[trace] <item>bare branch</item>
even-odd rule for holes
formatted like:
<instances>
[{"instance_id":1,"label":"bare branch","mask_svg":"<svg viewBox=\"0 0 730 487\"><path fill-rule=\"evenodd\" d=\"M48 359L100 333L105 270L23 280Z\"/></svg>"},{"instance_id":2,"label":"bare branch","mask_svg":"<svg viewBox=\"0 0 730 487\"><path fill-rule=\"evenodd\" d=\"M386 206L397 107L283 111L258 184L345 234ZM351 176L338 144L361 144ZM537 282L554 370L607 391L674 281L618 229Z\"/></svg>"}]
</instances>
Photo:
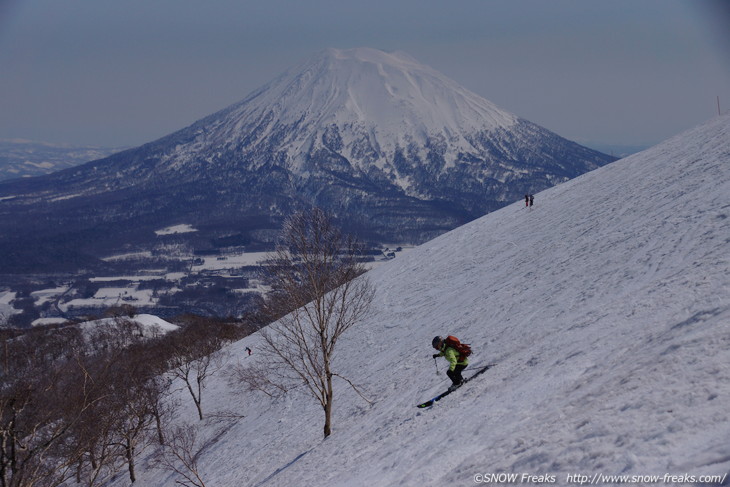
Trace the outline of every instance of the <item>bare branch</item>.
<instances>
[{"instance_id":1,"label":"bare branch","mask_svg":"<svg viewBox=\"0 0 730 487\"><path fill-rule=\"evenodd\" d=\"M359 262L361 248L353 238L342 235L335 226L332 217L316 207L312 211L295 214L285 221L279 245L265 266L272 289L262 308L263 314L276 322L261 333L270 373L305 386L309 392L322 406L325 413L324 436L330 435L333 394L332 376L336 375L331 367L333 354L339 338L362 319L368 311L374 295L374 289L364 274L365 270ZM345 380L360 394L352 382L338 374Z\"/></svg>"},{"instance_id":2,"label":"bare branch","mask_svg":"<svg viewBox=\"0 0 730 487\"><path fill-rule=\"evenodd\" d=\"M368 398L364 396L355 384L345 377L338 374L332 374L346 381L361 398L371 405L375 403L374 402L369 400Z\"/></svg>"},{"instance_id":3,"label":"bare branch","mask_svg":"<svg viewBox=\"0 0 730 487\"><path fill-rule=\"evenodd\" d=\"M192 425L182 425L172 429L167 435L169 439L168 444L159 457L160 462L165 468L178 474L182 478L175 481L177 484L188 487L206 487L200 473L199 458L203 448L198 444L196 428Z\"/></svg>"}]
</instances>

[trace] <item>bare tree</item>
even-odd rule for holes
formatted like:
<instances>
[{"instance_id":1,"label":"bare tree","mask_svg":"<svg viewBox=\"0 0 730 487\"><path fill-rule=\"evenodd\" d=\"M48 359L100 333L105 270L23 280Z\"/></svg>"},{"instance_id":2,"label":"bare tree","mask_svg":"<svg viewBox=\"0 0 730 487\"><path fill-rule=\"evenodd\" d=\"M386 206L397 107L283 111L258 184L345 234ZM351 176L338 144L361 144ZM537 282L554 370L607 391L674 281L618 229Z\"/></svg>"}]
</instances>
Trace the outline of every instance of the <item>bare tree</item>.
<instances>
[{"instance_id":1,"label":"bare tree","mask_svg":"<svg viewBox=\"0 0 730 487\"><path fill-rule=\"evenodd\" d=\"M80 334L68 329L39 329L16 335L8 335L2 346L5 355L0 372L0 487L22 487L34 485L59 485L72 475L72 467L77 461L77 451L74 447L73 433L82 421L103 397L103 389L89 377L78 350L83 344Z\"/></svg>"},{"instance_id":2,"label":"bare tree","mask_svg":"<svg viewBox=\"0 0 730 487\"><path fill-rule=\"evenodd\" d=\"M119 416L115 394L115 377L118 375L115 370L120 363L121 351L108 350L103 353L95 353L91 355L78 355L77 361L84 375L83 380L92 384L96 384L98 389L96 393L97 399L79 420L71 427L65 457L76 462L75 473L77 484L93 487L105 483L124 466L124 451L117 442L115 432Z\"/></svg>"},{"instance_id":3,"label":"bare tree","mask_svg":"<svg viewBox=\"0 0 730 487\"><path fill-rule=\"evenodd\" d=\"M268 363L263 363L257 362L252 365L236 364L228 371L229 384L233 389L236 384L245 384L247 392L259 391L272 398L277 398L288 392L285 384L276 381L270 376L269 371Z\"/></svg>"},{"instance_id":4,"label":"bare tree","mask_svg":"<svg viewBox=\"0 0 730 487\"><path fill-rule=\"evenodd\" d=\"M72 475L72 466L77 462L78 456L71 437L74 429L102 397L99 387L91 381L79 362L75 363L69 360L46 368L30 368L23 371L15 369L21 374L0 386L0 487L23 487L37 485L59 486Z\"/></svg>"},{"instance_id":5,"label":"bare tree","mask_svg":"<svg viewBox=\"0 0 730 487\"><path fill-rule=\"evenodd\" d=\"M158 440L162 442L161 429L164 418L174 406L168 399L168 384L161 375L166 363L165 357L152 341L142 340L137 329L123 320L82 335L76 328L6 333L0 335L3 356L0 362L0 487L61 486L75 475L77 484L91 487L108 481L125 463L129 465L130 479L134 480L134 456L152 439L153 423L157 422Z\"/></svg>"},{"instance_id":6,"label":"bare tree","mask_svg":"<svg viewBox=\"0 0 730 487\"><path fill-rule=\"evenodd\" d=\"M116 436L116 411L108 409L108 405L104 401L90 414L84 419L75 432L77 445L76 483L88 487L95 487L108 481L123 468L125 451L117 441Z\"/></svg>"},{"instance_id":7,"label":"bare tree","mask_svg":"<svg viewBox=\"0 0 730 487\"><path fill-rule=\"evenodd\" d=\"M95 402L72 430L73 452L77 458L76 471L76 483L92 487L106 483L126 465L132 483L136 478L134 457L152 442L156 423L157 442L163 442L162 424L175 406L169 399L169 384L162 374L166 364L164 352L166 348L158 346L160 341L144 341L126 321L122 320L103 327L103 332L94 334L94 352L86 357L83 364L79 361L90 380L101 388L102 399Z\"/></svg>"},{"instance_id":8,"label":"bare tree","mask_svg":"<svg viewBox=\"0 0 730 487\"><path fill-rule=\"evenodd\" d=\"M170 430L167 435L168 441L164 448L160 450L158 458L163 467L178 474L182 478L176 481L177 484L188 487L206 487L204 482L200 474L199 459L202 449L198 442L196 429L194 425L188 425L185 424L175 427Z\"/></svg>"},{"instance_id":9,"label":"bare tree","mask_svg":"<svg viewBox=\"0 0 730 487\"><path fill-rule=\"evenodd\" d=\"M113 383L114 394L112 407L117 417L112 427L112 436L115 442L123 451L131 483L136 481L136 455L142 451L153 442L156 437L154 432L155 416L155 410L159 403L163 389L157 377L148 375L148 371L145 364L129 360L120 364L118 374Z\"/></svg>"},{"instance_id":10,"label":"bare tree","mask_svg":"<svg viewBox=\"0 0 730 487\"><path fill-rule=\"evenodd\" d=\"M262 332L265 343L265 352L272 372L285 379L301 383L322 406L325 415L324 438L331 434L333 396L333 376L341 377L354 387L351 381L332 371L332 362L338 340L367 313L374 295L374 288L363 274L366 270L360 261L362 249L353 238L342 234L334 224L332 218L320 208L290 216L285 222L278 247L265 266L271 279L272 291L264 302L264 312L269 318L278 320Z\"/></svg>"},{"instance_id":11,"label":"bare tree","mask_svg":"<svg viewBox=\"0 0 730 487\"><path fill-rule=\"evenodd\" d=\"M172 342L172 348L169 373L173 376L182 380L191 396L197 409L200 421L204 419L202 404L202 396L206 381L214 373L219 370L222 365L225 355L222 349L224 342L217 334L217 330L213 328L209 329L203 326L190 326L176 334Z\"/></svg>"}]
</instances>

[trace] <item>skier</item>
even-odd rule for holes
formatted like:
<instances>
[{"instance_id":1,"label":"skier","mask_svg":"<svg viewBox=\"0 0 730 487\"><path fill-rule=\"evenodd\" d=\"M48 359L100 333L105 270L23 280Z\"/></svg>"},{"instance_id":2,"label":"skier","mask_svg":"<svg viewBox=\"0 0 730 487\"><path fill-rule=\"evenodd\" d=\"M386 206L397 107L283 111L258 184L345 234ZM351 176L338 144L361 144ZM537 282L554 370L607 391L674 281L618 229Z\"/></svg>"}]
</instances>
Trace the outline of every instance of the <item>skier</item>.
<instances>
[{"instance_id":1,"label":"skier","mask_svg":"<svg viewBox=\"0 0 730 487\"><path fill-rule=\"evenodd\" d=\"M532 207L534 202L534 195L530 194L529 197L529 206Z\"/></svg>"},{"instance_id":2,"label":"skier","mask_svg":"<svg viewBox=\"0 0 730 487\"><path fill-rule=\"evenodd\" d=\"M449 388L450 392L462 385L465 382L462 376L462 372L468 365L468 359L464 355L463 360L460 360L461 352L441 337L437 335L432 341L432 345L434 349L439 350L439 353L433 355L434 359L441 356L445 357L449 362L449 368L447 372L448 377L452 380L452 384Z\"/></svg>"},{"instance_id":3,"label":"skier","mask_svg":"<svg viewBox=\"0 0 730 487\"><path fill-rule=\"evenodd\" d=\"M529 206L530 196L531 195L527 194L525 196L525 206L527 207Z\"/></svg>"},{"instance_id":4,"label":"skier","mask_svg":"<svg viewBox=\"0 0 730 487\"><path fill-rule=\"evenodd\" d=\"M247 351L247 352L249 356L252 354L252 350L248 347L247 346L245 350Z\"/></svg>"}]
</instances>

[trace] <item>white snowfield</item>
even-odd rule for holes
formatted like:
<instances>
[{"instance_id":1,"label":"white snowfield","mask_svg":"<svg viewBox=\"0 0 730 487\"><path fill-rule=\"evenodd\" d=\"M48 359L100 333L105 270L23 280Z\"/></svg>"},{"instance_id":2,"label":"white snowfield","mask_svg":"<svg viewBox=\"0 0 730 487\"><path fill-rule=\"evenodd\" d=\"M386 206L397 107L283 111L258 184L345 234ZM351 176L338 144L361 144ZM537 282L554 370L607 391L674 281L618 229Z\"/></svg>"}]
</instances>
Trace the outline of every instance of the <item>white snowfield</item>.
<instances>
[{"instance_id":1,"label":"white snowfield","mask_svg":"<svg viewBox=\"0 0 730 487\"><path fill-rule=\"evenodd\" d=\"M326 49L250 94L246 99L224 110L225 116L220 113L211 115L209 129L198 133L198 140L191 145L183 144L167 157L173 167L181 167L200 158L199 149L207 145L210 153L220 152L220 147L234 147L241 144L242 134L261 150L271 150L272 143L285 163L306 177L306 158L313 148L323 149L322 142L333 138L332 129L337 128L339 152L362 171L371 171L373 165L391 174L404 189L409 190L411 184L407 177L401 177L394 161L396 150L408 151L420 146L420 158L427 158L424 146L436 142L444 144L444 171L466 156L484 157L484 149L475 147L473 138L484 132L510 128L519 121L518 117L459 85L451 79L400 51L388 53L373 48ZM501 177L500 170L489 176ZM248 163L259 164L255 157Z\"/></svg>"},{"instance_id":2,"label":"white snowfield","mask_svg":"<svg viewBox=\"0 0 730 487\"><path fill-rule=\"evenodd\" d=\"M159 236L179 234L194 232L199 231L190 224L180 224L178 225L171 226L155 231L155 234Z\"/></svg>"},{"instance_id":3,"label":"white snowfield","mask_svg":"<svg viewBox=\"0 0 730 487\"><path fill-rule=\"evenodd\" d=\"M541 476L555 485L571 485L586 477L606 486L620 483L609 475L625 475L636 484L649 484L644 476L658 475L660 484L673 485L705 475L726 475L730 468L730 134L730 117L725 115L647 150L536 195L533 210L520 201L427 243L367 274L378 290L370 317L340 340L334 369L357 384L374 404L368 405L343 381L336 382L332 436L322 441L322 409L299 388L280 401L252 392L236 396L223 371L209 384L202 402L207 411L232 410L245 416L223 432L219 424L198 423L207 446L200 455L201 476L207 485L219 487L338 486L469 486L517 474L522 484L536 483L525 475ZM446 361L440 358L437 376L430 339L450 333L471 344L474 351L466 377L481 364L496 362L497 366L427 410L415 406L447 388ZM268 360L259 352L256 334L231 346L231 364ZM139 486L175 486L175 475L139 465ZM191 400L182 396L188 421L195 423Z\"/></svg>"},{"instance_id":4,"label":"white snowfield","mask_svg":"<svg viewBox=\"0 0 730 487\"><path fill-rule=\"evenodd\" d=\"M126 317L112 318L104 318L92 321L84 322L79 324L82 330L92 330L100 326L111 325L120 320L139 325L144 336L154 336L159 334L163 334L177 330L179 326L170 323L156 316L147 314L138 314L131 318Z\"/></svg>"}]
</instances>

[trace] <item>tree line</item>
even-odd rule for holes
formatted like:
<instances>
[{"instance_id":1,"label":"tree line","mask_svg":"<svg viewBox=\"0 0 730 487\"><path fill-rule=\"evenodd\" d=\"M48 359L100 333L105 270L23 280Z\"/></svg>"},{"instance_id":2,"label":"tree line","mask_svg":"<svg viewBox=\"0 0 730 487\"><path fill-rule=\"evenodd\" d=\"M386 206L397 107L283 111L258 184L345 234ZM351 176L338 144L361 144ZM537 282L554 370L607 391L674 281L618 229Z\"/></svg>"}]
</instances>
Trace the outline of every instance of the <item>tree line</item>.
<instances>
[{"instance_id":1,"label":"tree line","mask_svg":"<svg viewBox=\"0 0 730 487\"><path fill-rule=\"evenodd\" d=\"M339 339L366 315L375 294L362 265L363 248L352 238L341 233L326 212L316 209L292 215L284 225L277 250L263 266L271 289L244 323L234 324L220 320L189 316L178 331L151 335L130 317L132 310L118 310L112 324L90 327L50 327L27 330L0 330L0 380L0 487L53 487L75 484L91 487L102 485L125 470L131 482L136 482L136 458L149 447L155 447L154 464L177 473L179 485L205 487L198 465L200 449L194 428L181 423L177 414L180 406L174 386L184 389L193 403L199 420L206 418L203 396L206 380L223 365L225 345L267 325L262 332L263 343L256 355L264 358L228 371L235 386L276 396L300 385L321 405L324 414L323 437L331 435L335 379L339 379L364 397L357 385L332 367Z\"/></svg>"},{"instance_id":2,"label":"tree line","mask_svg":"<svg viewBox=\"0 0 730 487\"><path fill-rule=\"evenodd\" d=\"M143 332L141 325L125 317L118 317L111 323L83 328L76 326L23 330L2 330L0 337L0 380L0 487L58 486L70 482L90 487L100 485L126 469L131 482L136 481L135 460L137 454L154 444L170 456L170 438L179 443L180 432L176 430L171 421L179 405L173 398L172 386L176 379L186 387L200 417L204 418L202 397L205 380L220 365L222 345L252 331L217 320L199 318L191 319L177 331L166 334ZM159 458L160 464L176 464L163 456Z\"/></svg>"}]
</instances>

